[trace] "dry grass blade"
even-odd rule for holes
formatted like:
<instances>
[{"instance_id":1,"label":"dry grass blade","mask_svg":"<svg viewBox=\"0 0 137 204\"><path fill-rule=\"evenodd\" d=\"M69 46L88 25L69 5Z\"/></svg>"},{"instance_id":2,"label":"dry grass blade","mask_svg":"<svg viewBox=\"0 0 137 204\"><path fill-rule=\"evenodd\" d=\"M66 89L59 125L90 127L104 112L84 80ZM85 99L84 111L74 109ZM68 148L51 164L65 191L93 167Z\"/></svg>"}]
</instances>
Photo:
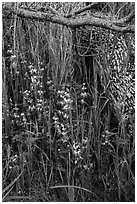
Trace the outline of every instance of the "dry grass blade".
<instances>
[{"instance_id":1,"label":"dry grass blade","mask_svg":"<svg viewBox=\"0 0 137 204\"><path fill-rule=\"evenodd\" d=\"M4 198L3 197L3 202L14 202L11 200L18 200L16 201L23 200L27 200L25 201L29 200L28 201L32 198L28 196L8 196Z\"/></svg>"},{"instance_id":2,"label":"dry grass blade","mask_svg":"<svg viewBox=\"0 0 137 204\"><path fill-rule=\"evenodd\" d=\"M74 188L82 190L92 194L94 196L98 199L98 196L96 194L89 190L85 188L77 186L63 185L60 185L56 186L52 186L48 188L50 189L63 188Z\"/></svg>"},{"instance_id":3,"label":"dry grass blade","mask_svg":"<svg viewBox=\"0 0 137 204\"><path fill-rule=\"evenodd\" d=\"M15 186L11 186L11 187L8 191L2 198L2 202L5 202L6 199L9 194L13 188Z\"/></svg>"},{"instance_id":4,"label":"dry grass blade","mask_svg":"<svg viewBox=\"0 0 137 204\"><path fill-rule=\"evenodd\" d=\"M11 187L16 183L22 174L24 170L18 175L18 177L13 180L8 186L3 189L2 194L3 194Z\"/></svg>"}]
</instances>

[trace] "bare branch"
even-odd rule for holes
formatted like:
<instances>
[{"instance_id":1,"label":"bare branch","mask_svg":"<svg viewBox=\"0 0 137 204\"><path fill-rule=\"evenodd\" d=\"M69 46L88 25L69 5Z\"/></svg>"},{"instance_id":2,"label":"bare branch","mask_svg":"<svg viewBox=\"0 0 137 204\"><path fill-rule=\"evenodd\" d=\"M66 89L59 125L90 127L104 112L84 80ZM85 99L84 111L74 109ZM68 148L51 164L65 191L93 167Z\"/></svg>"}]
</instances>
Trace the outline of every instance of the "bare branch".
<instances>
[{"instance_id":1,"label":"bare branch","mask_svg":"<svg viewBox=\"0 0 137 204\"><path fill-rule=\"evenodd\" d=\"M124 26L124 24L126 24L130 22L131 22L131 20L135 18L135 11L132 11L131 13L123 18L119 19L112 18L110 15L110 17L105 14L99 13L93 13L92 16L96 18L103 19L107 20L105 21L111 20L112 23L118 26Z\"/></svg>"},{"instance_id":2,"label":"bare branch","mask_svg":"<svg viewBox=\"0 0 137 204\"><path fill-rule=\"evenodd\" d=\"M118 25L120 24L123 24L131 22L131 20L135 18L135 11L132 11L130 14L123 18L116 21L116 22L117 23L113 22Z\"/></svg>"},{"instance_id":3,"label":"bare branch","mask_svg":"<svg viewBox=\"0 0 137 204\"><path fill-rule=\"evenodd\" d=\"M76 15L91 9L94 9L95 5L96 7L100 4L102 3L100 2L96 2L91 4L87 6L86 6L83 8L71 14L65 15L64 17L68 18Z\"/></svg>"},{"instance_id":4,"label":"bare branch","mask_svg":"<svg viewBox=\"0 0 137 204\"><path fill-rule=\"evenodd\" d=\"M135 31L135 26L133 25L125 25L124 27L123 23L128 22L130 18L131 19L133 18L134 14L132 13L126 17L120 20L120 19L116 21L117 20L109 19L104 19L91 16L87 16L83 18L81 17L74 19L70 19L66 18L61 15L58 14L58 15L41 12L37 11L38 12L21 9L17 9L19 10L15 12L14 9L8 6L5 6L5 9L7 9L18 16L18 17L22 17L26 18L35 19L41 21L50 21L50 22L59 24L64 25L71 28L75 28L88 25L89 26L101 27L119 32L128 33L134 33Z\"/></svg>"},{"instance_id":5,"label":"bare branch","mask_svg":"<svg viewBox=\"0 0 137 204\"><path fill-rule=\"evenodd\" d=\"M59 16L62 15L60 13L50 6L48 6L48 9L51 10L52 13Z\"/></svg>"}]
</instances>

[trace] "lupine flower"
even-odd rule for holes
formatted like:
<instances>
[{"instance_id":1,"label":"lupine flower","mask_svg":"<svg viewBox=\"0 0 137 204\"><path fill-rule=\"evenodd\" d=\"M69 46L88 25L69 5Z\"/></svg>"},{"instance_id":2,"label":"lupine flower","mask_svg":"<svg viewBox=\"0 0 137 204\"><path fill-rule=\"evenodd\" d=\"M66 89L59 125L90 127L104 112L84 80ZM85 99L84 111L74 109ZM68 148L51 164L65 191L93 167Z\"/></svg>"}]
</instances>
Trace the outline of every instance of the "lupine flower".
<instances>
[{"instance_id":1,"label":"lupine flower","mask_svg":"<svg viewBox=\"0 0 137 204\"><path fill-rule=\"evenodd\" d=\"M16 55L11 55L10 59L12 62L15 58L16 60Z\"/></svg>"},{"instance_id":2,"label":"lupine flower","mask_svg":"<svg viewBox=\"0 0 137 204\"><path fill-rule=\"evenodd\" d=\"M81 99L81 103L84 104L85 103L84 99Z\"/></svg>"},{"instance_id":3,"label":"lupine flower","mask_svg":"<svg viewBox=\"0 0 137 204\"><path fill-rule=\"evenodd\" d=\"M87 93L85 92L83 93L81 93L82 98L83 97L86 97L87 95Z\"/></svg>"},{"instance_id":4,"label":"lupine flower","mask_svg":"<svg viewBox=\"0 0 137 204\"><path fill-rule=\"evenodd\" d=\"M8 53L12 54L13 53L12 49L8 49L10 50L7 50L7 54Z\"/></svg>"},{"instance_id":5,"label":"lupine flower","mask_svg":"<svg viewBox=\"0 0 137 204\"><path fill-rule=\"evenodd\" d=\"M52 80L50 80L48 81L47 82L48 85L52 84Z\"/></svg>"}]
</instances>

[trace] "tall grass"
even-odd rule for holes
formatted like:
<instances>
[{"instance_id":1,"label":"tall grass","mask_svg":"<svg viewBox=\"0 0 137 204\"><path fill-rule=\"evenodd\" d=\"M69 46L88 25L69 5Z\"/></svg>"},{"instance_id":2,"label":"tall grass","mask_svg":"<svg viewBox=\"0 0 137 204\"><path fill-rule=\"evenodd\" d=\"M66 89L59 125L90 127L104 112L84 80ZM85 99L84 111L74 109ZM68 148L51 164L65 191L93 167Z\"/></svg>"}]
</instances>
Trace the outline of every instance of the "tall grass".
<instances>
[{"instance_id":1,"label":"tall grass","mask_svg":"<svg viewBox=\"0 0 137 204\"><path fill-rule=\"evenodd\" d=\"M84 202L89 201L95 202L104 201L134 201L134 182L135 178L134 171L134 148L135 144L134 133L134 116L125 112L124 107L122 103L117 103L117 99L112 91L111 72L113 68L111 63L112 59L108 53L109 47L106 42L106 48L103 43L99 38L97 49L101 55L94 55L93 66L93 77L91 82L88 77L82 81L78 81L73 72L75 68L73 33L70 29L60 25L55 25L51 23L34 22L33 20L23 19L14 16L14 18L3 22L3 88L3 179L3 201L24 201L35 202L66 201L73 202L80 201ZM66 15L83 6L84 3L78 3L66 4L61 3L49 3L62 14ZM125 74L129 66L129 58L123 58L122 63ZM85 56L77 56L79 59L80 66L87 67ZM111 128L111 119L117 120L116 131ZM36 4L29 5L39 10L45 3ZM117 35L113 35L113 51L117 42ZM98 35L102 36L102 30L93 28ZM106 32L108 43L112 37L110 32ZM101 79L101 84L103 91L99 89L98 74ZM25 6L30 3L24 4L15 3L15 6ZM125 97L128 92L128 87L123 94ZM115 8L110 4L113 14ZM81 34L76 37L81 39L83 30ZM116 15L120 15L120 10L118 10ZM126 102L126 97L122 100Z\"/></svg>"}]
</instances>

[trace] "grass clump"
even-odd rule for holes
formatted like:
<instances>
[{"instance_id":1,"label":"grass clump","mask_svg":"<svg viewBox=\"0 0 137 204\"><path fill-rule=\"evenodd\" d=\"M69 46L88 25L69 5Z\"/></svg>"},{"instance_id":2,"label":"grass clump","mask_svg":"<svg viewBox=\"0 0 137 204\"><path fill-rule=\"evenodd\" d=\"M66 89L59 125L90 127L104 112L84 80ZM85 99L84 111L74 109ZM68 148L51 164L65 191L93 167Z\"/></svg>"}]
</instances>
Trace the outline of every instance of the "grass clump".
<instances>
[{"instance_id":1,"label":"grass clump","mask_svg":"<svg viewBox=\"0 0 137 204\"><path fill-rule=\"evenodd\" d=\"M102 30L104 29L93 28L95 46L98 50L94 55L88 52L93 50L93 45L86 47L84 54L80 53L81 49L81 41L89 31L89 27L76 31L76 37L77 43L74 44L73 31L61 25L39 22L33 22L33 20L16 17L3 21L3 71L2 75L3 83L3 96L2 125L3 137L2 145L3 151L2 159L3 193L3 201L34 202L103 202L134 201L135 197L134 189L135 181L135 166L134 109L129 108L126 95L131 94L125 84L120 85L120 91L115 88L119 83L121 75L118 70L114 70L114 64L111 58L115 48L115 41L124 43L124 37L117 38L115 33ZM120 58L117 67L126 70L133 69L129 72L133 77L134 71L134 60L129 57L125 63L124 58ZM71 7L69 3L63 4L51 3L53 7L58 8L60 12L66 14ZM102 34L107 42L111 43L113 52L110 54L107 45L102 43ZM38 3L30 5L38 9L45 3ZM82 7L84 3L74 3L73 8ZM122 77L123 83L127 80L127 76ZM83 49L87 45L84 40ZM113 70L118 74L113 75ZM18 6L26 6L23 3ZM134 95L132 102L134 104ZM127 45L127 53L129 54ZM134 85L132 81L129 82ZM78 49L75 48L76 44Z\"/></svg>"}]
</instances>

